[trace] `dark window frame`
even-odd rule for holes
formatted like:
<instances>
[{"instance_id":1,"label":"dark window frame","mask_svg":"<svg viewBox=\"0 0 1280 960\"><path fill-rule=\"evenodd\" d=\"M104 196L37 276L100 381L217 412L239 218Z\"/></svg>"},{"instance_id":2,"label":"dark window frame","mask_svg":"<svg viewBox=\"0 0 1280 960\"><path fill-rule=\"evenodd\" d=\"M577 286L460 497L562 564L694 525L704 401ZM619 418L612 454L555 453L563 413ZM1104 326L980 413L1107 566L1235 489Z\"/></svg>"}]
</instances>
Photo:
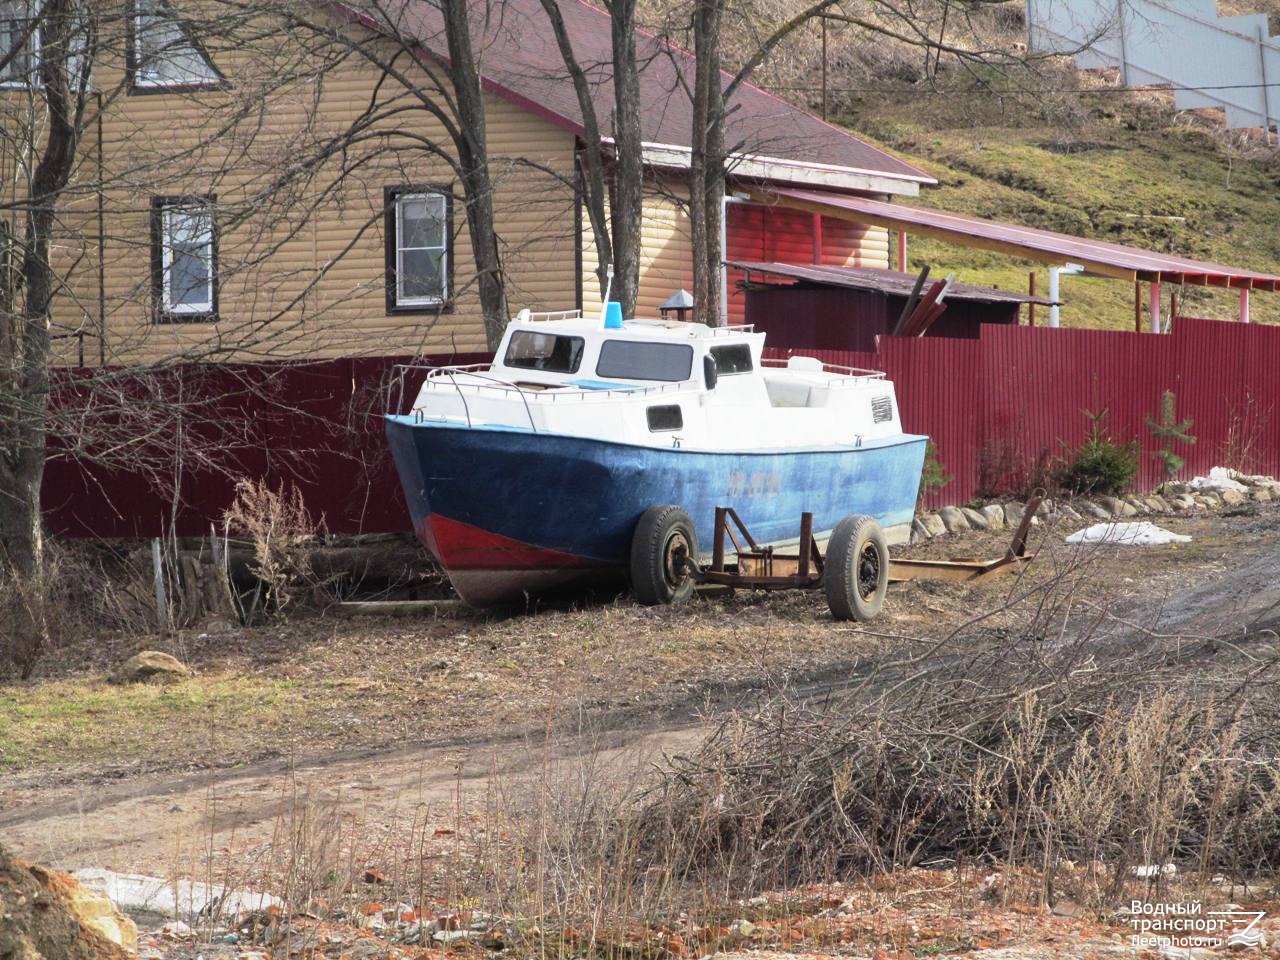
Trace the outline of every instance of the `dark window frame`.
<instances>
[{"instance_id":1,"label":"dark window frame","mask_svg":"<svg viewBox=\"0 0 1280 960\"><path fill-rule=\"evenodd\" d=\"M606 339L601 343L596 362L595 375L604 378L622 380L640 380L645 382L664 383L675 383L688 381L693 375L693 347L688 344L661 341ZM627 374L603 373L600 368L605 359L605 350L613 344L626 344L647 347L658 346L662 347L681 348L688 350L689 367L683 376L674 378L650 378Z\"/></svg>"},{"instance_id":2,"label":"dark window frame","mask_svg":"<svg viewBox=\"0 0 1280 960\"><path fill-rule=\"evenodd\" d=\"M384 187L384 251L385 307L387 316L451 314L455 308L455 277L453 192L452 185L439 183L418 183ZM399 198L406 194L436 194L444 197L445 211L444 237L445 241L445 295L438 304L399 304L397 295L398 205Z\"/></svg>"},{"instance_id":3,"label":"dark window frame","mask_svg":"<svg viewBox=\"0 0 1280 960\"><path fill-rule=\"evenodd\" d=\"M14 22L25 20L31 24L24 46L30 49L25 53L17 53L15 47L15 57L6 65L5 69L11 69L20 57L29 58L31 66L26 78L6 78L0 75L0 90L35 90L43 88L40 66L42 47L41 26L39 13L30 2L25 1L21 4L26 7L26 17L15 18ZM0 58L7 55L12 51L0 48Z\"/></svg>"},{"instance_id":4,"label":"dark window frame","mask_svg":"<svg viewBox=\"0 0 1280 960\"><path fill-rule=\"evenodd\" d=\"M562 374L575 374L579 372L585 353L585 338L580 336L533 330L515 330L508 341L507 348L502 357L501 364L513 369ZM543 367L527 366L511 362L510 353L515 342L515 338L524 334L535 336L546 336L555 339L561 339L576 343L577 347L573 365L570 369L564 370L552 369Z\"/></svg>"},{"instance_id":5,"label":"dark window frame","mask_svg":"<svg viewBox=\"0 0 1280 960\"><path fill-rule=\"evenodd\" d=\"M183 18L174 15L173 20L182 32L184 37L195 49L217 76L216 80L206 81L167 83L139 82L138 76L141 65L139 56L137 35L139 18L144 15L140 9L139 0L131 0L125 34L125 52L126 86L128 95L178 94L230 90L233 85L216 64L203 43ZM172 7L169 0L159 0L161 6L172 13Z\"/></svg>"},{"instance_id":6,"label":"dark window frame","mask_svg":"<svg viewBox=\"0 0 1280 960\"><path fill-rule=\"evenodd\" d=\"M646 417L648 428L651 433L666 432L674 432L684 429L682 407L678 404L658 404L647 406L646 411ZM654 426L654 414L660 411L664 414L671 410L675 410L678 423L673 426Z\"/></svg>"},{"instance_id":7,"label":"dark window frame","mask_svg":"<svg viewBox=\"0 0 1280 960\"><path fill-rule=\"evenodd\" d=\"M742 375L754 372L754 361L750 345L745 343L731 343L712 346L709 351L712 358L716 363L718 377ZM746 369L729 370L721 369L717 352L724 352L730 350L741 350L746 352L747 362Z\"/></svg>"},{"instance_id":8,"label":"dark window frame","mask_svg":"<svg viewBox=\"0 0 1280 960\"><path fill-rule=\"evenodd\" d=\"M216 194L188 194L182 195L153 197L151 203L151 225L152 321L158 324L215 323L219 321L220 277L219 247L220 235L216 210ZM166 241L164 214L168 208L198 205L207 206L210 214L210 245L211 305L208 311L190 312L169 310L165 301L164 284L164 248Z\"/></svg>"}]
</instances>

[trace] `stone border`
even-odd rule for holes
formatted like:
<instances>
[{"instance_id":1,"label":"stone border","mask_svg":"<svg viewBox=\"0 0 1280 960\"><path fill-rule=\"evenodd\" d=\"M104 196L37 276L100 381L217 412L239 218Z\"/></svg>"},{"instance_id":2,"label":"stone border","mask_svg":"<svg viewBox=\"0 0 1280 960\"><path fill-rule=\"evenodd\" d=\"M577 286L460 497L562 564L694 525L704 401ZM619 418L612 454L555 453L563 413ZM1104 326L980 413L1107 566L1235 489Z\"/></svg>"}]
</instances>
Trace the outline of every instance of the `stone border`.
<instances>
[{"instance_id":1,"label":"stone border","mask_svg":"<svg viewBox=\"0 0 1280 960\"><path fill-rule=\"evenodd\" d=\"M1251 502L1260 503L1280 501L1280 481L1272 477L1233 473L1230 479L1211 478L1195 488L1184 482L1173 482L1162 485L1155 493L1143 496L1060 499L1046 499L1041 504L1032 520L1033 525L1045 520L1065 519L1082 522L1095 522L1149 515L1201 514L1222 508L1238 507ZM977 508L952 506L917 514L913 522L910 543L918 543L942 536L959 534L972 530L1001 530L1015 527L1022 521L1026 507L1025 501L1010 500L990 503Z\"/></svg>"}]
</instances>

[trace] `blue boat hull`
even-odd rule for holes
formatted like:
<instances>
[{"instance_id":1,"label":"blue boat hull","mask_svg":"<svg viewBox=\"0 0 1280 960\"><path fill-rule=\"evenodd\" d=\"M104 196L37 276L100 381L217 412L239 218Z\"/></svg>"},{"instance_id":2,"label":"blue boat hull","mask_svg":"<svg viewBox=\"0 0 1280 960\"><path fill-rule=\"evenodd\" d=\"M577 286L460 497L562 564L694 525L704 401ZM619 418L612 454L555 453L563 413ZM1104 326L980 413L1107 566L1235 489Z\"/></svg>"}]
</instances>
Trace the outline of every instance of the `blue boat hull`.
<instances>
[{"instance_id":1,"label":"blue boat hull","mask_svg":"<svg viewBox=\"0 0 1280 960\"><path fill-rule=\"evenodd\" d=\"M441 562L462 598L476 604L500 602L577 580L624 572L636 523L650 505L671 503L683 507L693 519L704 555L711 550L714 507L733 506L759 543L776 544L796 541L801 512L813 512L815 533L822 539L844 515L856 513L874 516L894 539L904 539L913 517L926 440L911 435L856 447L750 452L714 452L628 445L583 438L504 429L466 428L388 415L386 431L417 534Z\"/></svg>"}]
</instances>

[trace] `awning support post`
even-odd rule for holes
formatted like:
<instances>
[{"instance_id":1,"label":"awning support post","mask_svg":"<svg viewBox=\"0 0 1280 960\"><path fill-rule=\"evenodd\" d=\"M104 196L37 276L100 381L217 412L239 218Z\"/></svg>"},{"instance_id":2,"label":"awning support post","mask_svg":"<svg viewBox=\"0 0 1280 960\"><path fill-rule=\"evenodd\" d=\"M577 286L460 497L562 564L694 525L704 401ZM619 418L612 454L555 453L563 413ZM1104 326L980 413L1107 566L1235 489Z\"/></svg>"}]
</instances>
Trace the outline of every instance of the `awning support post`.
<instances>
[{"instance_id":1,"label":"awning support post","mask_svg":"<svg viewBox=\"0 0 1280 960\"><path fill-rule=\"evenodd\" d=\"M1033 270L1029 272L1029 282L1028 286L1029 296L1034 298L1036 295L1036 272ZM1028 323L1030 327L1035 327L1035 303L1027 303L1028 311Z\"/></svg>"},{"instance_id":2,"label":"awning support post","mask_svg":"<svg viewBox=\"0 0 1280 960\"><path fill-rule=\"evenodd\" d=\"M1241 289L1239 295L1239 321L1243 323L1250 323L1250 291L1247 287Z\"/></svg>"},{"instance_id":3,"label":"awning support post","mask_svg":"<svg viewBox=\"0 0 1280 960\"><path fill-rule=\"evenodd\" d=\"M1142 333L1142 310L1143 304L1141 282L1136 280L1134 282L1134 332Z\"/></svg>"},{"instance_id":4,"label":"awning support post","mask_svg":"<svg viewBox=\"0 0 1280 960\"><path fill-rule=\"evenodd\" d=\"M1161 333L1161 286L1160 281L1156 280L1150 282L1150 332L1155 333Z\"/></svg>"},{"instance_id":5,"label":"awning support post","mask_svg":"<svg viewBox=\"0 0 1280 960\"><path fill-rule=\"evenodd\" d=\"M897 236L897 269L901 272L907 272L907 236L906 232L899 230Z\"/></svg>"}]
</instances>

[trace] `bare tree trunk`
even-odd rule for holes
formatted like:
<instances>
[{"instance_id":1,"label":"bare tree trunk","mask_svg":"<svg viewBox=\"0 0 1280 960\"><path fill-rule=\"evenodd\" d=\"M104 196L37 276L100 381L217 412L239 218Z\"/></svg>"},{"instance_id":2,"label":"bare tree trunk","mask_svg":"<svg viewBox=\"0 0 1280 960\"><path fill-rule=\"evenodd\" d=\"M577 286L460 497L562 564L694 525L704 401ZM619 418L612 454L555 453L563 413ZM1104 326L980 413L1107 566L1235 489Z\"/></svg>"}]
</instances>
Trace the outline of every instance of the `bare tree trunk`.
<instances>
[{"instance_id":1,"label":"bare tree trunk","mask_svg":"<svg viewBox=\"0 0 1280 960\"><path fill-rule=\"evenodd\" d=\"M477 286L483 313L487 345L491 351L497 349L509 319L500 251L495 225L492 182L489 171L484 100L472 44L467 0L441 0L450 57L449 73L454 92L458 125L461 136L457 138L458 164L463 184L468 226L477 273Z\"/></svg>"},{"instance_id":2,"label":"bare tree trunk","mask_svg":"<svg viewBox=\"0 0 1280 960\"><path fill-rule=\"evenodd\" d=\"M49 400L50 310L56 285L50 255L58 198L67 185L75 163L79 134L79 113L70 83L71 0L49 0L42 13L42 51L40 72L47 114L47 131L44 149L32 177L21 269L25 297L20 315L10 317L11 333L6 337L5 382L0 391L7 394L9 424L0 453L0 560L25 588L16 605L13 643L24 677L29 676L42 646L43 617L38 600L43 570L40 491L45 461L45 418Z\"/></svg>"},{"instance_id":3,"label":"bare tree trunk","mask_svg":"<svg viewBox=\"0 0 1280 960\"><path fill-rule=\"evenodd\" d=\"M577 160L582 176L580 188L581 196L591 229L597 253L597 276L600 292L603 297L607 286L607 269L614 261L614 256L607 204L608 190L600 131L591 94L590 84L584 68L575 55L557 0L542 0L542 5L550 23L563 60L573 85L583 119L583 137Z\"/></svg>"},{"instance_id":4,"label":"bare tree trunk","mask_svg":"<svg viewBox=\"0 0 1280 960\"><path fill-rule=\"evenodd\" d=\"M614 107L613 134L616 149L614 202L612 208L613 248L616 261L613 299L620 301L624 316L633 316L638 295L643 206L643 166L640 93L636 54L635 31L636 0L614 0L610 5L612 32Z\"/></svg>"},{"instance_id":5,"label":"bare tree trunk","mask_svg":"<svg viewBox=\"0 0 1280 960\"><path fill-rule=\"evenodd\" d=\"M621 304L625 316L633 315L638 293L643 203L643 162L639 83L635 39L636 0L617 0L607 5L611 15L612 72L615 100L612 129L616 155L611 170L607 173L602 146L602 133L590 87L599 78L589 78L585 67L577 58L558 7L559 0L541 0L574 88L583 120L583 145L580 155L584 175L582 185L583 200L594 237L598 262L597 275L602 296L607 286L607 268L612 263L615 274L610 296ZM608 173L612 173L612 191Z\"/></svg>"},{"instance_id":6,"label":"bare tree trunk","mask_svg":"<svg viewBox=\"0 0 1280 960\"><path fill-rule=\"evenodd\" d=\"M697 319L711 327L722 324L721 281L721 234L724 211L725 170L724 100L720 64L719 35L724 0L697 0L693 22L695 65L689 182L689 205L693 248L694 312Z\"/></svg>"}]
</instances>

